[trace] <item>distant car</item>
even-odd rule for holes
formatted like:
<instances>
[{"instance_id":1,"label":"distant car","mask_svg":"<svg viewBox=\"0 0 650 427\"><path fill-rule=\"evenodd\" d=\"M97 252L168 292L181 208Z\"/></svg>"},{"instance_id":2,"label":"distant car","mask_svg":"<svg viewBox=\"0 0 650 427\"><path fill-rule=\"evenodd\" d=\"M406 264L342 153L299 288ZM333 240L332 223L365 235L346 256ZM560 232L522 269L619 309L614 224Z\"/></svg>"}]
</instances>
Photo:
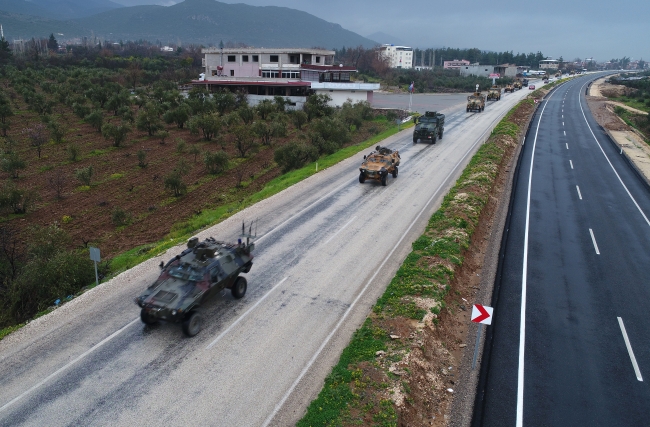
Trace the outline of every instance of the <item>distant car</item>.
<instances>
[{"instance_id":1,"label":"distant car","mask_svg":"<svg viewBox=\"0 0 650 427\"><path fill-rule=\"evenodd\" d=\"M535 85L530 85L529 88L530 90L534 90L535 89Z\"/></svg>"}]
</instances>

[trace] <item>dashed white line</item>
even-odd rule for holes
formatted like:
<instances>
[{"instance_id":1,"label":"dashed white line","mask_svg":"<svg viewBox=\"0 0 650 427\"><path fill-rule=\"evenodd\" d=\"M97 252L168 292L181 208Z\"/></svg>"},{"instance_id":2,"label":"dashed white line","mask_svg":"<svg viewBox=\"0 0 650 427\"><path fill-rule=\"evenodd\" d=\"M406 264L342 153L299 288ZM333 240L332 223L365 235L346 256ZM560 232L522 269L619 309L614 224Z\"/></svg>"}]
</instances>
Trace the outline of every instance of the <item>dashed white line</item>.
<instances>
[{"instance_id":1,"label":"dashed white line","mask_svg":"<svg viewBox=\"0 0 650 427\"><path fill-rule=\"evenodd\" d=\"M562 126L565 126L564 120L562 123Z\"/></svg>"},{"instance_id":2,"label":"dashed white line","mask_svg":"<svg viewBox=\"0 0 650 427\"><path fill-rule=\"evenodd\" d=\"M356 216L353 217L353 218L349 220L346 224L327 240L324 244L325 245L331 241L337 234L343 230L353 221L358 217Z\"/></svg>"},{"instance_id":3,"label":"dashed white line","mask_svg":"<svg viewBox=\"0 0 650 427\"><path fill-rule=\"evenodd\" d=\"M574 169L573 164L571 159L570 162L571 169Z\"/></svg>"},{"instance_id":4,"label":"dashed white line","mask_svg":"<svg viewBox=\"0 0 650 427\"><path fill-rule=\"evenodd\" d=\"M599 249L597 243L592 229L590 228L589 230L592 240L596 253L596 254L600 255Z\"/></svg>"},{"instance_id":5,"label":"dashed white line","mask_svg":"<svg viewBox=\"0 0 650 427\"><path fill-rule=\"evenodd\" d=\"M565 143L567 151L569 148L568 143Z\"/></svg>"},{"instance_id":6,"label":"dashed white line","mask_svg":"<svg viewBox=\"0 0 650 427\"><path fill-rule=\"evenodd\" d=\"M578 194L580 200L582 200L582 198L580 190L578 185L576 185L576 187Z\"/></svg>"},{"instance_id":7,"label":"dashed white line","mask_svg":"<svg viewBox=\"0 0 650 427\"><path fill-rule=\"evenodd\" d=\"M564 135L565 137L566 135L566 131L563 131Z\"/></svg>"},{"instance_id":8,"label":"dashed white line","mask_svg":"<svg viewBox=\"0 0 650 427\"><path fill-rule=\"evenodd\" d=\"M621 329L625 343L636 375L638 381L644 381L641 374L635 357L624 325L623 321L621 317L617 317L619 325Z\"/></svg>"},{"instance_id":9,"label":"dashed white line","mask_svg":"<svg viewBox=\"0 0 650 427\"><path fill-rule=\"evenodd\" d=\"M279 282L261 298L242 315L234 322L227 328L214 340L205 348L210 349L224 336L234 327L242 320L252 311L263 301L279 286L287 280L287 276Z\"/></svg>"}]
</instances>

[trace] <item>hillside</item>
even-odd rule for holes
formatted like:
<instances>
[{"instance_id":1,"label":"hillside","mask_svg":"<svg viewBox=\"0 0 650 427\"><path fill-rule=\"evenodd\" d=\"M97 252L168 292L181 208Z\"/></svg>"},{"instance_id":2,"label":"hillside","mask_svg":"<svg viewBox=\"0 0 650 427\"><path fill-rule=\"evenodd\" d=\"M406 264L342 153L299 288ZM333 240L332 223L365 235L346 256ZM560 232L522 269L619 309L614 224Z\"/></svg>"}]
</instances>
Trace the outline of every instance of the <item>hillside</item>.
<instances>
[{"instance_id":1,"label":"hillside","mask_svg":"<svg viewBox=\"0 0 650 427\"><path fill-rule=\"evenodd\" d=\"M67 20L85 17L118 8L124 7L109 0L36 0L32 1L18 0L0 0L0 10L12 14L19 14L59 20Z\"/></svg>"},{"instance_id":2,"label":"hillside","mask_svg":"<svg viewBox=\"0 0 650 427\"><path fill-rule=\"evenodd\" d=\"M23 0L0 0L0 22L4 27L7 40L36 37L46 37L51 33L64 35L57 37L59 41L79 37L89 37L93 35L106 40L147 40L151 42L214 45L218 45L220 41L238 43L259 47L308 47L339 48L345 46L356 46L373 47L375 42L338 25L297 10L272 6L260 7L243 4L228 4L210 0L186 0L173 6L144 6L122 7L79 19L61 21L28 15ZM94 5L111 2L95 0ZM42 13L43 8L34 8L34 12Z\"/></svg>"}]
</instances>

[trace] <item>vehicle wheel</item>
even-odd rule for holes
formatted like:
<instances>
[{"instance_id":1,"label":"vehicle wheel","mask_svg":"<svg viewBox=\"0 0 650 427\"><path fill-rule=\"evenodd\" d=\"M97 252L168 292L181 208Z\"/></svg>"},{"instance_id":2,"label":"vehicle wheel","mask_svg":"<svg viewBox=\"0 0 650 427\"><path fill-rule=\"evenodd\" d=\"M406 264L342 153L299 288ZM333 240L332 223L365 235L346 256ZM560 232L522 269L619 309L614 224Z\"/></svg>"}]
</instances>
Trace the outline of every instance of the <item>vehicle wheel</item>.
<instances>
[{"instance_id":1,"label":"vehicle wheel","mask_svg":"<svg viewBox=\"0 0 650 427\"><path fill-rule=\"evenodd\" d=\"M245 278L240 276L239 276L236 280L231 289L231 293L234 298L238 299L242 298L245 294L247 289L247 282Z\"/></svg>"},{"instance_id":2,"label":"vehicle wheel","mask_svg":"<svg viewBox=\"0 0 650 427\"><path fill-rule=\"evenodd\" d=\"M359 177L359 181L360 183L364 183L365 181L365 175L364 173L360 173Z\"/></svg>"},{"instance_id":3,"label":"vehicle wheel","mask_svg":"<svg viewBox=\"0 0 650 427\"><path fill-rule=\"evenodd\" d=\"M188 316L183 322L182 327L184 334L189 337L192 337L198 334L201 328L202 318L198 311L192 311Z\"/></svg>"},{"instance_id":4,"label":"vehicle wheel","mask_svg":"<svg viewBox=\"0 0 650 427\"><path fill-rule=\"evenodd\" d=\"M147 313L144 307L141 311L141 319L144 324L151 325L155 324L159 321L156 318Z\"/></svg>"},{"instance_id":5,"label":"vehicle wheel","mask_svg":"<svg viewBox=\"0 0 650 427\"><path fill-rule=\"evenodd\" d=\"M417 138L413 138L413 143L417 143Z\"/></svg>"},{"instance_id":6,"label":"vehicle wheel","mask_svg":"<svg viewBox=\"0 0 650 427\"><path fill-rule=\"evenodd\" d=\"M394 171L392 173L393 178L397 178L398 174L398 169L397 165L394 169Z\"/></svg>"},{"instance_id":7,"label":"vehicle wheel","mask_svg":"<svg viewBox=\"0 0 650 427\"><path fill-rule=\"evenodd\" d=\"M387 184L387 175L383 175L381 178L381 182L382 186L386 186Z\"/></svg>"},{"instance_id":8,"label":"vehicle wheel","mask_svg":"<svg viewBox=\"0 0 650 427\"><path fill-rule=\"evenodd\" d=\"M443 137L443 132L441 131L439 135L439 139L442 139Z\"/></svg>"},{"instance_id":9,"label":"vehicle wheel","mask_svg":"<svg viewBox=\"0 0 650 427\"><path fill-rule=\"evenodd\" d=\"M471 110L468 108L467 107L466 112L469 112Z\"/></svg>"},{"instance_id":10,"label":"vehicle wheel","mask_svg":"<svg viewBox=\"0 0 650 427\"><path fill-rule=\"evenodd\" d=\"M435 133L432 138L432 144L435 144L437 140L437 136Z\"/></svg>"}]
</instances>

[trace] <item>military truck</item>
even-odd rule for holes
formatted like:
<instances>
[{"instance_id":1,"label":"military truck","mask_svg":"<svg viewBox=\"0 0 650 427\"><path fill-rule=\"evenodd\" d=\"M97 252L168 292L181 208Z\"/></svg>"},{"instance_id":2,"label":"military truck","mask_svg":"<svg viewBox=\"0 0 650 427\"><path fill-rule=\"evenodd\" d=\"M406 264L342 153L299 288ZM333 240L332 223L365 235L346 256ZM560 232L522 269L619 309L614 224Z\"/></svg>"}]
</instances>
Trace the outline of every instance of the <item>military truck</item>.
<instances>
[{"instance_id":1,"label":"military truck","mask_svg":"<svg viewBox=\"0 0 650 427\"><path fill-rule=\"evenodd\" d=\"M529 80L527 79L523 79L522 83L524 87L525 86L528 86L529 82Z\"/></svg>"},{"instance_id":2,"label":"military truck","mask_svg":"<svg viewBox=\"0 0 650 427\"><path fill-rule=\"evenodd\" d=\"M522 89L522 82L518 80L514 82L513 85L514 90L518 90Z\"/></svg>"},{"instance_id":3,"label":"military truck","mask_svg":"<svg viewBox=\"0 0 650 427\"><path fill-rule=\"evenodd\" d=\"M514 91L514 86L511 84L507 84L504 89L504 93L508 92L513 93Z\"/></svg>"},{"instance_id":4,"label":"military truck","mask_svg":"<svg viewBox=\"0 0 650 427\"><path fill-rule=\"evenodd\" d=\"M419 141L431 141L434 145L438 138L443 139L445 115L440 113L430 111L426 111L423 116L414 119L415 123L416 123L413 134L413 143L417 143Z\"/></svg>"},{"instance_id":5,"label":"military truck","mask_svg":"<svg viewBox=\"0 0 650 427\"><path fill-rule=\"evenodd\" d=\"M501 90L497 85L493 85L488 91L487 98L487 100L490 100L499 101L501 97Z\"/></svg>"},{"instance_id":6,"label":"military truck","mask_svg":"<svg viewBox=\"0 0 650 427\"><path fill-rule=\"evenodd\" d=\"M359 168L360 172L359 179L359 183L363 183L368 179L380 181L383 186L387 186L387 178L388 174L392 174L393 178L397 178L398 174L398 167L400 163L400 156L398 150L392 150L386 147L377 146L376 150L367 155L364 155L364 160Z\"/></svg>"},{"instance_id":7,"label":"military truck","mask_svg":"<svg viewBox=\"0 0 650 427\"><path fill-rule=\"evenodd\" d=\"M230 289L233 298L240 299L246 294L247 282L239 273L248 273L252 266L254 244L250 226L247 234L242 223L242 234L237 243L222 242L210 237L200 242L196 236L187 241L187 248L164 264L160 264L161 272L158 278L139 296L135 298L135 303L141 307L140 317L143 323L150 325L162 321L182 324L182 331L189 337L195 336L201 330L202 318L200 309L210 297L225 289Z\"/></svg>"},{"instance_id":8,"label":"military truck","mask_svg":"<svg viewBox=\"0 0 650 427\"><path fill-rule=\"evenodd\" d=\"M467 105L466 112L474 111L478 112L482 112L485 107L485 97L478 91L467 97Z\"/></svg>"}]
</instances>

